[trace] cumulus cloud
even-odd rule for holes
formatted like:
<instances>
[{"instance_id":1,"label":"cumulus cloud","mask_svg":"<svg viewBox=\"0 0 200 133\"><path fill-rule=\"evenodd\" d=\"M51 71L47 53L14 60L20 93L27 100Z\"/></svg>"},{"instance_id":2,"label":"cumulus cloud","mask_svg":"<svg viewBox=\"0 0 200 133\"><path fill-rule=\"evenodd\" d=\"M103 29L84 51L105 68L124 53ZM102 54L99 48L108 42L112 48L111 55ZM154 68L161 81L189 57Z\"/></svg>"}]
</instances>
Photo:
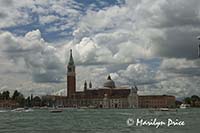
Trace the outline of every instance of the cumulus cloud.
<instances>
[{"instance_id":1,"label":"cumulus cloud","mask_svg":"<svg viewBox=\"0 0 200 133\"><path fill-rule=\"evenodd\" d=\"M42 39L41 34L39 30L35 30L28 33L23 37L17 37L8 32L2 33L0 37L2 51L1 52L10 59L15 61L15 63L19 64L24 63L27 69L31 74L35 82L61 82L65 73L64 64L60 61L58 56L56 54L57 51L55 47L51 46Z\"/></svg>"},{"instance_id":2,"label":"cumulus cloud","mask_svg":"<svg viewBox=\"0 0 200 133\"><path fill-rule=\"evenodd\" d=\"M161 63L160 67L160 71L166 72L167 73L171 73L178 74L179 76L186 77L184 76L188 77L191 77L200 76L200 71L199 71L200 66L198 58L197 60L188 60L184 58L180 59L172 58L169 59L164 59Z\"/></svg>"},{"instance_id":3,"label":"cumulus cloud","mask_svg":"<svg viewBox=\"0 0 200 133\"><path fill-rule=\"evenodd\" d=\"M165 58L167 59L163 59L157 72L156 71L156 76L155 78L160 80L161 81L153 85L153 91L159 90L157 91L160 95L160 93L167 94L171 94L175 95L179 97L185 97L189 95L198 94L199 96L199 81L200 83L199 76L200 73L199 68L199 60L188 60L184 58L180 59L174 58ZM143 87L143 93L150 93L151 89L148 90L148 87L152 87L150 86Z\"/></svg>"},{"instance_id":4,"label":"cumulus cloud","mask_svg":"<svg viewBox=\"0 0 200 133\"><path fill-rule=\"evenodd\" d=\"M0 28L5 28L18 25L23 25L28 24L32 22L31 16L29 16L27 12L23 12L19 10L18 11L19 5L21 2L17 2L16 2L13 0L0 0L0 8L1 6L0 11L1 13L0 18L1 22L0 24ZM18 3L17 5L16 3L17 3ZM16 13L13 13L14 12Z\"/></svg>"},{"instance_id":5,"label":"cumulus cloud","mask_svg":"<svg viewBox=\"0 0 200 133\"><path fill-rule=\"evenodd\" d=\"M112 62L112 52L110 50L103 46L98 45L95 41L90 38L85 37L78 43L74 45L73 49L75 53L75 59L81 64L104 64Z\"/></svg>"},{"instance_id":6,"label":"cumulus cloud","mask_svg":"<svg viewBox=\"0 0 200 133\"><path fill-rule=\"evenodd\" d=\"M135 1L131 0L127 0L117 5L107 6L99 8L93 2L89 7L80 2L69 0L50 1L44 0L17 1L15 0L0 0L0 20L4 20L0 23L1 32L0 33L0 40L1 56L6 63L4 56L9 59L8 63L3 65L16 64L18 67L13 71L24 73L29 73L34 82L58 82L65 81L65 68L64 64L68 61L69 49L73 48L73 54L77 67L78 85L77 89L81 90L82 82L93 79L94 86L101 86L109 72L118 85L131 85L135 83L139 85L140 93L148 94L158 92L161 94L172 94L180 96L189 95L193 93L198 93L200 69L200 64L197 53L197 41L196 36L200 35L200 2L197 0L176 0L172 1L164 0L139 0ZM31 31L21 36L6 31L6 27L30 24L35 24L42 25L42 33L38 30ZM50 32L71 38L58 47L58 43L52 44L45 41L42 36ZM108 2L96 2L106 6ZM0 69L0 72L8 72L8 69ZM57 91L60 93L66 93L63 91Z\"/></svg>"},{"instance_id":7,"label":"cumulus cloud","mask_svg":"<svg viewBox=\"0 0 200 133\"><path fill-rule=\"evenodd\" d=\"M28 31L26 28L22 27L22 26L37 27L41 27L47 31L45 32L55 32L68 30L72 28L76 25L76 20L78 20L81 15L79 11L81 4L78 3L73 0L61 0L57 1L39 0L20 1L14 0L0 0L0 18L1 22L0 25L0 29L9 29L13 27L19 30L23 30ZM51 23L51 25L48 24Z\"/></svg>"},{"instance_id":8,"label":"cumulus cloud","mask_svg":"<svg viewBox=\"0 0 200 133\"><path fill-rule=\"evenodd\" d=\"M59 18L58 16L51 15L47 15L49 16L41 16L39 19L40 23L43 24L47 24L53 22L60 19Z\"/></svg>"},{"instance_id":9,"label":"cumulus cloud","mask_svg":"<svg viewBox=\"0 0 200 133\"><path fill-rule=\"evenodd\" d=\"M98 41L99 45L105 45L108 43L112 46L108 46L111 50L113 47L114 53L120 51L120 44L124 48L130 49L130 46L126 44L131 42L132 52L136 57L149 57L153 55L157 57L159 56L161 57L194 58L198 58L196 53L197 49L197 43L196 36L200 34L198 26L200 19L199 7L200 3L196 0L190 1L192 2L178 0L174 1L158 0L153 2L149 0L147 1L143 1L131 2L130 0L126 0L125 4L120 6L115 6L109 7L103 10L97 11L88 11L86 16L83 17L79 23L78 28L75 32L75 38L80 38L84 36L91 36ZM141 54L142 52L147 54ZM140 54L137 53L140 51Z\"/></svg>"}]
</instances>

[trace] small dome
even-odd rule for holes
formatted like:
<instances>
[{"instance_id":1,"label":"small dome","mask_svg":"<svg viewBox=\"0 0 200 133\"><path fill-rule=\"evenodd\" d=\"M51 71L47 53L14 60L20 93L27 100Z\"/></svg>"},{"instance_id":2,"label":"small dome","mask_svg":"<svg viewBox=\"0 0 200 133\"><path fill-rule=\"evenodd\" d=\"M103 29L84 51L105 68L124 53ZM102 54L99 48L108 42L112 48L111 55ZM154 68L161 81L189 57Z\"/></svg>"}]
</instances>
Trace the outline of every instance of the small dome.
<instances>
[{"instance_id":1,"label":"small dome","mask_svg":"<svg viewBox=\"0 0 200 133\"><path fill-rule=\"evenodd\" d=\"M113 88L115 88L115 82L111 79L110 75L109 75L106 82L104 83L104 87Z\"/></svg>"}]
</instances>

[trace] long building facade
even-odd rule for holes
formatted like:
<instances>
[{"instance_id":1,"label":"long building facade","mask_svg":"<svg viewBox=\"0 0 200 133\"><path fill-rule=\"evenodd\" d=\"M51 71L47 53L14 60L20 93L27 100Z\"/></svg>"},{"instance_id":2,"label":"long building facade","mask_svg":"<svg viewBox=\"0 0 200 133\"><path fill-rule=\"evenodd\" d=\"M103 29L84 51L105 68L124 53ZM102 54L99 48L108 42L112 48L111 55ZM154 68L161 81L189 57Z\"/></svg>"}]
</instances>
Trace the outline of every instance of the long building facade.
<instances>
[{"instance_id":1,"label":"long building facade","mask_svg":"<svg viewBox=\"0 0 200 133\"><path fill-rule=\"evenodd\" d=\"M103 87L95 88L92 87L92 83L90 81L89 84L85 81L84 86L84 90L81 92L77 92L76 89L76 72L75 65L72 54L72 50L70 50L70 57L69 62L67 68L67 96L54 96L50 95L44 96L42 97L48 100L46 101L52 101L56 106L67 107L79 107L100 108L135 108L142 107L140 108L151 107L173 107L175 104L175 97L173 96L138 96L137 91L139 90L136 86L128 88L129 87L117 87L112 79L110 75L108 75L107 79L103 85ZM159 106L154 105L159 103Z\"/></svg>"}]
</instances>

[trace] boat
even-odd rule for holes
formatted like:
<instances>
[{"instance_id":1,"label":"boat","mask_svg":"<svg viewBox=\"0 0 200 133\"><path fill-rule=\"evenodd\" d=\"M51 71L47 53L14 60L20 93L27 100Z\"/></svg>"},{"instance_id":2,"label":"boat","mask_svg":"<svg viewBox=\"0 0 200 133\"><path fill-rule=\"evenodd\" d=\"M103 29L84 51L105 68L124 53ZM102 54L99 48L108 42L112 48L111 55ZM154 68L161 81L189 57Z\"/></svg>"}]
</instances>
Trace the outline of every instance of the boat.
<instances>
[{"instance_id":1,"label":"boat","mask_svg":"<svg viewBox=\"0 0 200 133\"><path fill-rule=\"evenodd\" d=\"M29 108L27 109L25 109L24 112L30 112L35 111L33 109Z\"/></svg>"},{"instance_id":2,"label":"boat","mask_svg":"<svg viewBox=\"0 0 200 133\"><path fill-rule=\"evenodd\" d=\"M61 109L55 108L50 110L49 109L50 113L60 113L64 111Z\"/></svg>"},{"instance_id":3,"label":"boat","mask_svg":"<svg viewBox=\"0 0 200 133\"><path fill-rule=\"evenodd\" d=\"M176 112L177 110L178 109L166 108L159 108L155 109L151 109L149 110L150 112L159 111L167 111Z\"/></svg>"},{"instance_id":4,"label":"boat","mask_svg":"<svg viewBox=\"0 0 200 133\"><path fill-rule=\"evenodd\" d=\"M48 107L47 106L44 106L40 107L40 109L48 109Z\"/></svg>"},{"instance_id":5,"label":"boat","mask_svg":"<svg viewBox=\"0 0 200 133\"><path fill-rule=\"evenodd\" d=\"M180 107L181 109L185 109L190 107L190 104L181 104Z\"/></svg>"},{"instance_id":6,"label":"boat","mask_svg":"<svg viewBox=\"0 0 200 133\"><path fill-rule=\"evenodd\" d=\"M13 112L29 112L33 111L33 109L27 108L17 108L10 111Z\"/></svg>"},{"instance_id":7,"label":"boat","mask_svg":"<svg viewBox=\"0 0 200 133\"><path fill-rule=\"evenodd\" d=\"M178 111L175 109L163 108L158 109L161 111Z\"/></svg>"},{"instance_id":8,"label":"boat","mask_svg":"<svg viewBox=\"0 0 200 133\"><path fill-rule=\"evenodd\" d=\"M88 107L86 106L82 106L78 107L78 109L88 109Z\"/></svg>"},{"instance_id":9,"label":"boat","mask_svg":"<svg viewBox=\"0 0 200 133\"><path fill-rule=\"evenodd\" d=\"M21 112L25 110L24 108L18 108L11 110L11 112Z\"/></svg>"},{"instance_id":10,"label":"boat","mask_svg":"<svg viewBox=\"0 0 200 133\"><path fill-rule=\"evenodd\" d=\"M51 114L52 113L59 113L63 112L63 109L56 107L58 106L53 106L53 108L49 110Z\"/></svg>"},{"instance_id":11,"label":"boat","mask_svg":"<svg viewBox=\"0 0 200 133\"><path fill-rule=\"evenodd\" d=\"M94 106L91 105L87 107L90 109L96 109L98 107Z\"/></svg>"}]
</instances>

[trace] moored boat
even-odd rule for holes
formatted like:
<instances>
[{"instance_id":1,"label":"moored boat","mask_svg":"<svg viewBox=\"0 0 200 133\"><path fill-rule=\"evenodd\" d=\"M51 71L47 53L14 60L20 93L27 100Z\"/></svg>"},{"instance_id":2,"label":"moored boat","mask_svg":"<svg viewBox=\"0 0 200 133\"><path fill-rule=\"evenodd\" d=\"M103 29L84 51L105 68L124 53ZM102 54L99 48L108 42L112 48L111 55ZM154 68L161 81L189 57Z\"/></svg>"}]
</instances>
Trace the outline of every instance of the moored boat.
<instances>
[{"instance_id":1,"label":"moored boat","mask_svg":"<svg viewBox=\"0 0 200 133\"><path fill-rule=\"evenodd\" d=\"M152 109L148 110L151 112L158 111L167 111L176 112L177 110L178 109L168 108L159 108L155 109Z\"/></svg>"},{"instance_id":2,"label":"moored boat","mask_svg":"<svg viewBox=\"0 0 200 133\"><path fill-rule=\"evenodd\" d=\"M58 109L57 108L49 110L51 114L52 113L60 113L64 111L62 109Z\"/></svg>"},{"instance_id":3,"label":"moored boat","mask_svg":"<svg viewBox=\"0 0 200 133\"><path fill-rule=\"evenodd\" d=\"M177 111L177 109L167 108L159 108L159 111Z\"/></svg>"},{"instance_id":4,"label":"moored boat","mask_svg":"<svg viewBox=\"0 0 200 133\"><path fill-rule=\"evenodd\" d=\"M185 109L190 107L190 104L181 104L180 107L181 109Z\"/></svg>"},{"instance_id":5,"label":"moored boat","mask_svg":"<svg viewBox=\"0 0 200 133\"><path fill-rule=\"evenodd\" d=\"M29 112L33 111L33 109L27 108L17 108L10 111L13 112Z\"/></svg>"}]
</instances>

